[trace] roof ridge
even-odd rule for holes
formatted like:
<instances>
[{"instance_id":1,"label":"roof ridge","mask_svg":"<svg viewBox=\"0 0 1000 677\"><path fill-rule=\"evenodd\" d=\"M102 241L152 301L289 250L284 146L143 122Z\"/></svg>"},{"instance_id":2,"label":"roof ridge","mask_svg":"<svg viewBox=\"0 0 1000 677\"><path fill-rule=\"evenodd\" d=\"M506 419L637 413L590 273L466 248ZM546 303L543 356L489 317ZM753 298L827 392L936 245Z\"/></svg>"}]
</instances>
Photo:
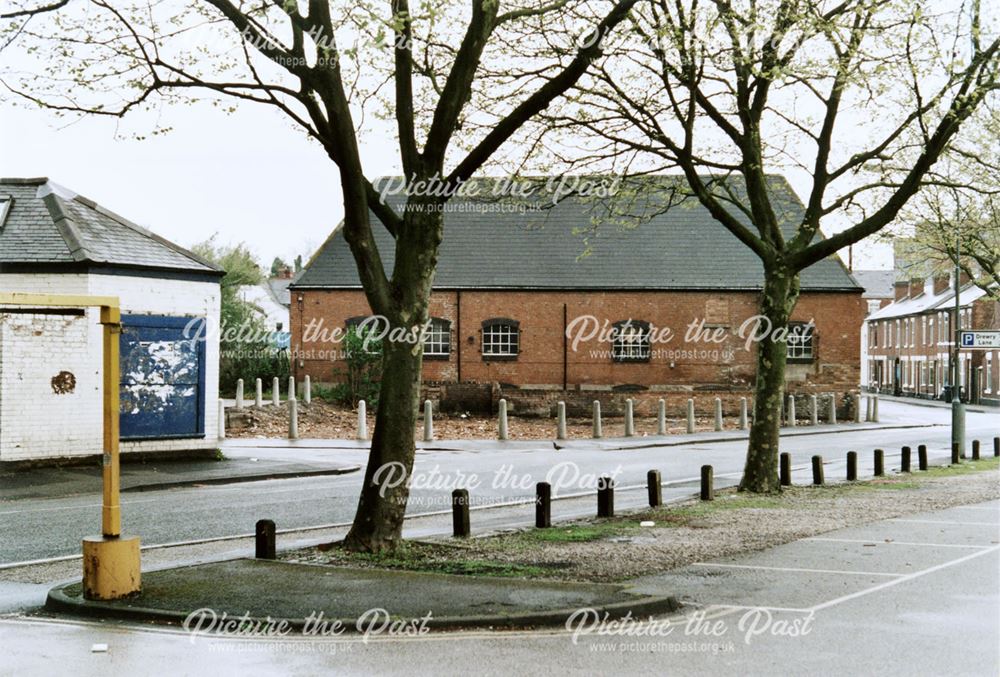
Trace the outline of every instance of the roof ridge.
<instances>
[{"instance_id":1,"label":"roof ridge","mask_svg":"<svg viewBox=\"0 0 1000 677\"><path fill-rule=\"evenodd\" d=\"M76 262L89 261L95 261L92 254L87 248L79 228L72 218L63 207L62 198L54 192L49 192L42 199L48 210L53 223L72 257Z\"/></svg>"},{"instance_id":2,"label":"roof ridge","mask_svg":"<svg viewBox=\"0 0 1000 677\"><path fill-rule=\"evenodd\" d=\"M218 271L224 271L220 266L198 255L193 252L174 243L114 212L91 199L78 194L72 199L83 205L109 218L141 235L186 257L197 263Z\"/></svg>"}]
</instances>

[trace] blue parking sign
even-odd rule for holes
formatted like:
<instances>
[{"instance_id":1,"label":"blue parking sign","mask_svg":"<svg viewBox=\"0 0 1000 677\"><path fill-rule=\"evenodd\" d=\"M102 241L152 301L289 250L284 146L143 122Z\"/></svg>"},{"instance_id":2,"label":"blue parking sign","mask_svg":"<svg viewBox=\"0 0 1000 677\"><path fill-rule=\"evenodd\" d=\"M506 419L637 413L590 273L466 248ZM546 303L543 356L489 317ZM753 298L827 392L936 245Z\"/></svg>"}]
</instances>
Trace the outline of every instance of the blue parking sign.
<instances>
[{"instance_id":1,"label":"blue parking sign","mask_svg":"<svg viewBox=\"0 0 1000 677\"><path fill-rule=\"evenodd\" d=\"M971 332L962 332L961 337L961 345L964 347L969 347L974 346L975 340L975 334Z\"/></svg>"}]
</instances>

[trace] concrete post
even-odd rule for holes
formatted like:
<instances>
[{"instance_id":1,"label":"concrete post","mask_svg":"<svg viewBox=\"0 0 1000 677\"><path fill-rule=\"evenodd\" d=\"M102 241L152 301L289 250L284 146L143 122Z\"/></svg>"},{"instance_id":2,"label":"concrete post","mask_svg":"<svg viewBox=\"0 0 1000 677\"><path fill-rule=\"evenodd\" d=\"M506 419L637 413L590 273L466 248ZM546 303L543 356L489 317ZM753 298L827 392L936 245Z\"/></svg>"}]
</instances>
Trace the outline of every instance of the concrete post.
<instances>
[{"instance_id":1,"label":"concrete post","mask_svg":"<svg viewBox=\"0 0 1000 677\"><path fill-rule=\"evenodd\" d=\"M430 442L434 440L432 404L431 400L425 400L424 405L424 442Z\"/></svg>"},{"instance_id":2,"label":"concrete post","mask_svg":"<svg viewBox=\"0 0 1000 677\"><path fill-rule=\"evenodd\" d=\"M226 437L225 407L223 401L219 398L218 405L218 411L217 434L218 439L224 440Z\"/></svg>"},{"instance_id":3,"label":"concrete post","mask_svg":"<svg viewBox=\"0 0 1000 677\"><path fill-rule=\"evenodd\" d=\"M818 402L818 397L814 394L810 394L810 422L812 426L817 426L819 421Z\"/></svg>"},{"instance_id":4,"label":"concrete post","mask_svg":"<svg viewBox=\"0 0 1000 677\"><path fill-rule=\"evenodd\" d=\"M272 380L272 403L275 407L280 405L280 381L278 377L274 377Z\"/></svg>"},{"instance_id":5,"label":"concrete post","mask_svg":"<svg viewBox=\"0 0 1000 677\"><path fill-rule=\"evenodd\" d=\"M721 398L717 397L714 400L714 431L723 431L723 424L722 407Z\"/></svg>"},{"instance_id":6,"label":"concrete post","mask_svg":"<svg viewBox=\"0 0 1000 677\"><path fill-rule=\"evenodd\" d=\"M367 430L367 422L366 403L364 399L358 401L357 420L357 439L360 441L365 441L368 439Z\"/></svg>"},{"instance_id":7,"label":"concrete post","mask_svg":"<svg viewBox=\"0 0 1000 677\"><path fill-rule=\"evenodd\" d=\"M304 375L304 382L303 399L306 404L311 404L311 379L310 375Z\"/></svg>"},{"instance_id":8,"label":"concrete post","mask_svg":"<svg viewBox=\"0 0 1000 677\"><path fill-rule=\"evenodd\" d=\"M873 398L872 407L872 413L871 422L879 422L879 414L878 405L879 403L878 394L874 394L872 400Z\"/></svg>"},{"instance_id":9,"label":"concrete post","mask_svg":"<svg viewBox=\"0 0 1000 677\"><path fill-rule=\"evenodd\" d=\"M666 405L665 400L661 398L658 401L657 428L657 435L663 436L667 434L666 421Z\"/></svg>"},{"instance_id":10,"label":"concrete post","mask_svg":"<svg viewBox=\"0 0 1000 677\"><path fill-rule=\"evenodd\" d=\"M557 403L557 440L565 440L567 437L566 406L564 400Z\"/></svg>"},{"instance_id":11,"label":"concrete post","mask_svg":"<svg viewBox=\"0 0 1000 677\"><path fill-rule=\"evenodd\" d=\"M861 404L861 397L860 393L854 397L855 407L854 411L855 415L854 419L855 423L862 423Z\"/></svg>"},{"instance_id":12,"label":"concrete post","mask_svg":"<svg viewBox=\"0 0 1000 677\"><path fill-rule=\"evenodd\" d=\"M873 399L871 396L865 397L866 405L865 421L870 423L873 419Z\"/></svg>"},{"instance_id":13,"label":"concrete post","mask_svg":"<svg viewBox=\"0 0 1000 677\"><path fill-rule=\"evenodd\" d=\"M836 403L837 403L835 394L831 392L830 399L828 421L831 424L837 424Z\"/></svg>"},{"instance_id":14,"label":"concrete post","mask_svg":"<svg viewBox=\"0 0 1000 677\"><path fill-rule=\"evenodd\" d=\"M297 399L297 387L296 382L294 376L289 376L288 381L288 389L287 398L289 401L293 401Z\"/></svg>"},{"instance_id":15,"label":"concrete post","mask_svg":"<svg viewBox=\"0 0 1000 677\"><path fill-rule=\"evenodd\" d=\"M689 398L687 401L686 424L686 432L689 434L695 433L694 400Z\"/></svg>"},{"instance_id":16,"label":"concrete post","mask_svg":"<svg viewBox=\"0 0 1000 677\"><path fill-rule=\"evenodd\" d=\"M502 441L508 440L508 427L507 404L506 399L499 399L498 426L498 439Z\"/></svg>"},{"instance_id":17,"label":"concrete post","mask_svg":"<svg viewBox=\"0 0 1000 677\"><path fill-rule=\"evenodd\" d=\"M747 397L741 397L740 400L739 425L739 429L743 430L747 429L748 417L748 412Z\"/></svg>"},{"instance_id":18,"label":"concrete post","mask_svg":"<svg viewBox=\"0 0 1000 677\"><path fill-rule=\"evenodd\" d=\"M242 378L237 380L236 388L235 401L235 409L243 409L244 405L244 382Z\"/></svg>"},{"instance_id":19,"label":"concrete post","mask_svg":"<svg viewBox=\"0 0 1000 677\"><path fill-rule=\"evenodd\" d=\"M593 438L598 439L602 438L601 408L600 401L594 399L593 404Z\"/></svg>"},{"instance_id":20,"label":"concrete post","mask_svg":"<svg viewBox=\"0 0 1000 677\"><path fill-rule=\"evenodd\" d=\"M634 421L633 400L629 397L626 401L625 417L624 428L625 428L624 433L626 437L630 437L634 436Z\"/></svg>"},{"instance_id":21,"label":"concrete post","mask_svg":"<svg viewBox=\"0 0 1000 677\"><path fill-rule=\"evenodd\" d=\"M298 439L298 420L297 401L294 399L289 399L289 432L288 437L293 440Z\"/></svg>"},{"instance_id":22,"label":"concrete post","mask_svg":"<svg viewBox=\"0 0 1000 677\"><path fill-rule=\"evenodd\" d=\"M262 379L256 377L255 384L255 407L260 408L263 404L263 398Z\"/></svg>"},{"instance_id":23,"label":"concrete post","mask_svg":"<svg viewBox=\"0 0 1000 677\"><path fill-rule=\"evenodd\" d=\"M797 424L797 417L796 413L795 400L793 395L788 395L787 414L787 425L794 428Z\"/></svg>"}]
</instances>

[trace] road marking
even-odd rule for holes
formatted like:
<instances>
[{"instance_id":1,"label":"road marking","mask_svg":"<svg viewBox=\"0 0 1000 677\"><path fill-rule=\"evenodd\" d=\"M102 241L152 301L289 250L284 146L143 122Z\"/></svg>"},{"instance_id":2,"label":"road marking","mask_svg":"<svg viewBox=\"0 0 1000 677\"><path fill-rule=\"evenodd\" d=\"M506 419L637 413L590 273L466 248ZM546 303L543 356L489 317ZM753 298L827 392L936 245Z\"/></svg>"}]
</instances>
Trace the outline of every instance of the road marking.
<instances>
[{"instance_id":1,"label":"road marking","mask_svg":"<svg viewBox=\"0 0 1000 677\"><path fill-rule=\"evenodd\" d=\"M915 579L965 562L984 555L1000 551L1000 545L981 550L962 557L909 574L905 574L897 578L861 591L845 595L811 607L810 611L816 611L827 608L903 583L908 582Z\"/></svg>"},{"instance_id":2,"label":"road marking","mask_svg":"<svg viewBox=\"0 0 1000 677\"><path fill-rule=\"evenodd\" d=\"M758 565L748 565L705 562L695 562L691 566L732 568L756 570L764 570L786 572L795 572L870 576L887 577L899 577L905 575L882 572L853 571L841 570L786 567L781 567Z\"/></svg>"},{"instance_id":3,"label":"road marking","mask_svg":"<svg viewBox=\"0 0 1000 677\"><path fill-rule=\"evenodd\" d=\"M915 519L890 518L891 521L907 523L934 524L972 526L981 526L1000 527L1000 523L994 522L978 522L956 521L935 520Z\"/></svg>"},{"instance_id":4,"label":"road marking","mask_svg":"<svg viewBox=\"0 0 1000 677\"><path fill-rule=\"evenodd\" d=\"M993 546L990 545L947 544L941 543L912 542L889 540L840 539L840 538L810 537L800 540L811 541L833 542L850 543L858 543L878 545L893 545L946 548L962 548L985 549Z\"/></svg>"}]
</instances>

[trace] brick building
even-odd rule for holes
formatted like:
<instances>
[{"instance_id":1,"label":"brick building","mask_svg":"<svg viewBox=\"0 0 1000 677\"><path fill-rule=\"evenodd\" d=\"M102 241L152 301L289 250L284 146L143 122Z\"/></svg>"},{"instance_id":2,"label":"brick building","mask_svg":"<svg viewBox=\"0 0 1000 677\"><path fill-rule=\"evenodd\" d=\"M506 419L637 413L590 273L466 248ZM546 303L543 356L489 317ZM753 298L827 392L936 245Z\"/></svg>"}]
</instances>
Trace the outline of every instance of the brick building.
<instances>
[{"instance_id":1,"label":"brick building","mask_svg":"<svg viewBox=\"0 0 1000 677\"><path fill-rule=\"evenodd\" d=\"M952 276L940 275L896 283L896 300L870 316L866 321L867 349L865 364L870 388L902 395L934 399L944 398L950 394L952 354L954 346L955 287ZM1000 405L1000 351L959 350L959 380L963 401ZM1000 330L1000 304L963 276L959 298L962 330Z\"/></svg>"},{"instance_id":2,"label":"brick building","mask_svg":"<svg viewBox=\"0 0 1000 677\"><path fill-rule=\"evenodd\" d=\"M216 449L219 351L216 339L220 308L220 269L92 202L43 179L0 179L0 289L6 292L114 296L120 299L122 316L121 355L121 447L122 453L209 450ZM90 456L102 454L102 330L96 309L66 308L33 308L0 306L0 462ZM211 340L190 340L200 330Z\"/></svg>"},{"instance_id":3,"label":"brick building","mask_svg":"<svg viewBox=\"0 0 1000 677\"><path fill-rule=\"evenodd\" d=\"M664 209L651 207L637 219L621 219L621 210L605 202L570 196L554 205L531 204L522 210L498 208L495 202L456 197L449 204L430 307L431 322L424 343L424 377L431 395L440 398L443 407L469 408L495 400L499 391L524 411L549 412L558 398L584 409L592 399L606 400L613 410L626 396L638 399L642 410L662 396L675 406L694 395L703 410L716 395L730 403L753 389L754 344L746 338L762 328L754 324L763 272L757 257L691 198ZM802 294L793 316L795 337L789 343L788 389L792 392L849 393L858 390L860 360L858 338L865 313L862 291L838 259L831 257L802 272ZM338 227L291 287L292 356L294 373L324 384L342 379L344 353L337 347L336 332L371 315L348 247ZM791 218L803 208L785 181L776 176L772 186ZM374 233L388 271L393 263L391 236L381 227ZM678 179L665 176L660 187L665 193Z\"/></svg>"}]
</instances>

